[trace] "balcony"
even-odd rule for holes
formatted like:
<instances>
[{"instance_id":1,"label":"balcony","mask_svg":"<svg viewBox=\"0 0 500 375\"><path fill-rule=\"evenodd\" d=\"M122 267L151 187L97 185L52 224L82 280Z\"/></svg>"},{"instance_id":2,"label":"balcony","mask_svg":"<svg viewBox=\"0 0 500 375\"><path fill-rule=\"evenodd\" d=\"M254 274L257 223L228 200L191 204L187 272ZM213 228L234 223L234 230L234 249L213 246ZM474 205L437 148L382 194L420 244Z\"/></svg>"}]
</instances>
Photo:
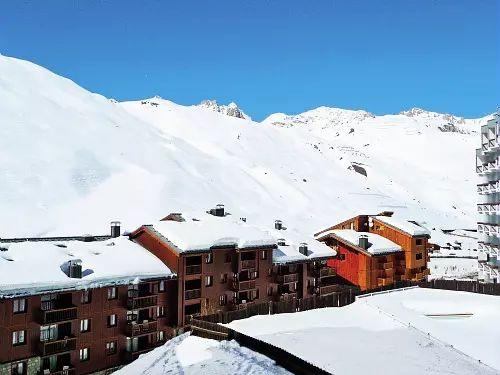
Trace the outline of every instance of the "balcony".
<instances>
[{"instance_id":1,"label":"balcony","mask_svg":"<svg viewBox=\"0 0 500 375\"><path fill-rule=\"evenodd\" d=\"M40 313L40 324L50 324L62 322L69 321L77 319L77 307L71 304L58 305L56 301L44 301L41 306Z\"/></svg>"},{"instance_id":2,"label":"balcony","mask_svg":"<svg viewBox=\"0 0 500 375\"><path fill-rule=\"evenodd\" d=\"M256 268L256 260L254 259L250 260L243 260L240 262L241 266L241 270L252 269Z\"/></svg>"},{"instance_id":3,"label":"balcony","mask_svg":"<svg viewBox=\"0 0 500 375\"><path fill-rule=\"evenodd\" d=\"M477 204L477 210L479 214L496 214L500 212L500 203L483 203L481 204Z\"/></svg>"},{"instance_id":4,"label":"balcony","mask_svg":"<svg viewBox=\"0 0 500 375\"><path fill-rule=\"evenodd\" d=\"M144 308L156 306L159 303L157 302L158 298L157 295L136 296L132 295L132 296L129 295L127 302L127 308L131 310L139 309Z\"/></svg>"},{"instance_id":5,"label":"balcony","mask_svg":"<svg viewBox=\"0 0 500 375\"><path fill-rule=\"evenodd\" d=\"M379 277L378 279L377 277L377 286L385 286L393 284L394 280L394 278L390 277L383 278Z\"/></svg>"},{"instance_id":6,"label":"balcony","mask_svg":"<svg viewBox=\"0 0 500 375\"><path fill-rule=\"evenodd\" d=\"M126 331L126 335L129 337L141 336L142 335L152 333L158 330L158 325L157 321L153 320L154 321L143 322L145 323L139 323L131 322L127 323Z\"/></svg>"},{"instance_id":7,"label":"balcony","mask_svg":"<svg viewBox=\"0 0 500 375\"><path fill-rule=\"evenodd\" d=\"M276 283L281 284L285 284L298 282L299 277L298 273L290 273L292 274L278 275L276 277Z\"/></svg>"},{"instance_id":8,"label":"balcony","mask_svg":"<svg viewBox=\"0 0 500 375\"><path fill-rule=\"evenodd\" d=\"M256 280L240 281L233 280L232 283L232 289L236 291L244 291L249 290L256 289Z\"/></svg>"},{"instance_id":9,"label":"balcony","mask_svg":"<svg viewBox=\"0 0 500 375\"><path fill-rule=\"evenodd\" d=\"M186 290L185 293L185 300L188 300L201 298L201 289L194 289L192 290Z\"/></svg>"},{"instance_id":10,"label":"balcony","mask_svg":"<svg viewBox=\"0 0 500 375\"><path fill-rule=\"evenodd\" d=\"M499 231L498 230L499 226L497 224L479 223L478 224L478 233L481 233L489 235L497 235Z\"/></svg>"},{"instance_id":11,"label":"balcony","mask_svg":"<svg viewBox=\"0 0 500 375\"><path fill-rule=\"evenodd\" d=\"M71 351L76 349L76 338L73 336L71 336L66 338L54 340L46 341L40 341L38 344L38 351L41 356L46 356Z\"/></svg>"},{"instance_id":12,"label":"balcony","mask_svg":"<svg viewBox=\"0 0 500 375\"><path fill-rule=\"evenodd\" d=\"M196 275L201 274L201 265L187 265L185 274L188 275Z\"/></svg>"},{"instance_id":13,"label":"balcony","mask_svg":"<svg viewBox=\"0 0 500 375\"><path fill-rule=\"evenodd\" d=\"M379 269L385 269L383 270L392 269L394 267L394 263L392 262L385 262L383 263L379 263Z\"/></svg>"},{"instance_id":14,"label":"balcony","mask_svg":"<svg viewBox=\"0 0 500 375\"><path fill-rule=\"evenodd\" d=\"M313 270L313 275L318 278L336 276L336 270L333 268L326 266L327 267L317 268Z\"/></svg>"},{"instance_id":15,"label":"balcony","mask_svg":"<svg viewBox=\"0 0 500 375\"><path fill-rule=\"evenodd\" d=\"M44 370L39 370L37 373L37 375L44 375L48 374L53 375L75 375L76 372L74 367L72 366L63 366L68 368L56 369L58 370L52 370L52 371L48 369Z\"/></svg>"},{"instance_id":16,"label":"balcony","mask_svg":"<svg viewBox=\"0 0 500 375\"><path fill-rule=\"evenodd\" d=\"M329 285L317 287L315 289L315 293L321 295L325 295L333 293L340 291L340 289L338 285L336 284L332 285Z\"/></svg>"},{"instance_id":17,"label":"balcony","mask_svg":"<svg viewBox=\"0 0 500 375\"><path fill-rule=\"evenodd\" d=\"M280 295L279 298L280 301L292 301L297 299L297 294L296 292L292 292L290 293L285 293Z\"/></svg>"}]
</instances>

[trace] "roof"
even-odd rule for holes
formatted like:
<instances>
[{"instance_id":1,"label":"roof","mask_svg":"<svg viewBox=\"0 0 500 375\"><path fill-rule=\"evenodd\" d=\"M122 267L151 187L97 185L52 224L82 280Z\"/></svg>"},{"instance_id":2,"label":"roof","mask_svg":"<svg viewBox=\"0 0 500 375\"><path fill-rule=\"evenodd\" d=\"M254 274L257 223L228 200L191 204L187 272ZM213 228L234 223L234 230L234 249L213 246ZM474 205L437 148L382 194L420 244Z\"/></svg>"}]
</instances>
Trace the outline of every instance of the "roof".
<instances>
[{"instance_id":1,"label":"roof","mask_svg":"<svg viewBox=\"0 0 500 375\"><path fill-rule=\"evenodd\" d=\"M171 270L161 261L147 250L124 237L118 237L109 240L93 242L71 241L57 241L1 243L1 247L8 250L0 251L0 297L12 297L18 295L40 294L49 291L75 289L85 289L113 285L128 284L148 279L173 276ZM70 278L61 269L71 260L81 260L83 278Z\"/></svg>"},{"instance_id":2,"label":"roof","mask_svg":"<svg viewBox=\"0 0 500 375\"><path fill-rule=\"evenodd\" d=\"M338 240L347 244L354 248L359 249L372 255L377 255L402 251L401 247L393 242L377 234L366 232L360 232L350 229L336 229L320 234L318 237L332 236ZM362 235L367 236L369 245L368 249L363 249L358 246L359 238Z\"/></svg>"},{"instance_id":3,"label":"roof","mask_svg":"<svg viewBox=\"0 0 500 375\"><path fill-rule=\"evenodd\" d=\"M167 241L174 245L179 253L193 251L208 250L212 248L234 246L240 249L262 247L276 247L276 241L269 232L247 224L243 221L234 219L230 216L222 217L218 217L205 213L195 217L187 218L185 222L171 221L160 221L150 226L160 235L164 237Z\"/></svg>"},{"instance_id":4,"label":"roof","mask_svg":"<svg viewBox=\"0 0 500 375\"><path fill-rule=\"evenodd\" d=\"M429 236L431 234L429 230L412 222L397 218L385 216L370 216L379 221L391 226L404 232L412 236L420 236L424 235Z\"/></svg>"},{"instance_id":5,"label":"roof","mask_svg":"<svg viewBox=\"0 0 500 375\"><path fill-rule=\"evenodd\" d=\"M273 233L277 239L281 238L285 240L285 246L278 246L278 248L273 251L273 263L280 264L319 260L320 259L331 258L336 256L337 252L333 249L322 242L318 241L312 237L307 237L305 238L291 231L279 231L275 230ZM307 256L299 252L299 247L301 243L306 243L308 251Z\"/></svg>"}]
</instances>

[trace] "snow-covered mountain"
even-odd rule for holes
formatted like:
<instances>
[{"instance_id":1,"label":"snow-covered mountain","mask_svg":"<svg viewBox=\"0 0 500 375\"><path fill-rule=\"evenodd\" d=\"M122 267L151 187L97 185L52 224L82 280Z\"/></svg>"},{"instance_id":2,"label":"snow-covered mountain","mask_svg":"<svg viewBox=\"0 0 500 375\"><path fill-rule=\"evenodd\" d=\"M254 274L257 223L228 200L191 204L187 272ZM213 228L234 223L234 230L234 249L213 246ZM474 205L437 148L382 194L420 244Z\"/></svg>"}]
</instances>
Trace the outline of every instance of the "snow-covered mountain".
<instances>
[{"instance_id":1,"label":"snow-covered mountain","mask_svg":"<svg viewBox=\"0 0 500 375\"><path fill-rule=\"evenodd\" d=\"M247 115L238 107L236 103L232 102L227 105L218 104L216 100L204 100L197 106L201 108L206 108L219 113L238 118L245 119L252 119Z\"/></svg>"},{"instance_id":2,"label":"snow-covered mountain","mask_svg":"<svg viewBox=\"0 0 500 375\"><path fill-rule=\"evenodd\" d=\"M160 98L120 103L89 92L68 80L26 61L0 56L0 236L105 232L111 219L121 219L127 229L159 219L170 212L205 210L223 202L230 213L263 227L271 227L275 218L282 219L289 230L305 238L315 231L351 215L393 210L397 215L425 222L432 228L472 228L475 221L475 149L479 141L478 128L482 120L451 120L449 116L417 111L395 115L375 116L366 112L322 107L294 116L275 114L260 123L202 106L182 106ZM464 132L441 130L450 123Z\"/></svg>"}]
</instances>

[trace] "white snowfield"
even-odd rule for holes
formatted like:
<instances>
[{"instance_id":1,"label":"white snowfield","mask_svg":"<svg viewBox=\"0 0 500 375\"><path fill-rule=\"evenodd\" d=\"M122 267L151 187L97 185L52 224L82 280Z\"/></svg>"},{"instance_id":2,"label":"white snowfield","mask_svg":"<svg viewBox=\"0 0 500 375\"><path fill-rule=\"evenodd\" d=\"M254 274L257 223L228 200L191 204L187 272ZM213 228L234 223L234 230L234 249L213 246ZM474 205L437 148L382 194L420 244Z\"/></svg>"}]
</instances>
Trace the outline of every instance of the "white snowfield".
<instances>
[{"instance_id":1,"label":"white snowfield","mask_svg":"<svg viewBox=\"0 0 500 375\"><path fill-rule=\"evenodd\" d=\"M137 283L141 280L159 277L168 277L173 275L170 269L156 257L144 248L122 236L104 241L88 242L74 241L34 242L0 243L1 248L0 255L0 297L11 297L26 294L33 294L56 290L93 288L108 285L117 285ZM71 278L62 270L67 266L69 261L81 261L82 271L82 278Z\"/></svg>"},{"instance_id":2,"label":"white snowfield","mask_svg":"<svg viewBox=\"0 0 500 375\"><path fill-rule=\"evenodd\" d=\"M498 353L498 339L500 335L500 326L496 323L500 317L500 297L458 292L415 288L360 298L353 304L340 308L326 308L297 313L254 317L229 323L231 328L271 343L338 375L348 374L413 375L432 374L437 375L500 374L500 357Z\"/></svg>"},{"instance_id":3,"label":"white snowfield","mask_svg":"<svg viewBox=\"0 0 500 375\"><path fill-rule=\"evenodd\" d=\"M234 341L229 342L225 341L221 342L184 334L173 339L153 351L141 356L137 360L113 374L120 375L162 375L173 374L197 375L201 374L212 375L258 375L265 374L286 375L291 374L281 367L277 366L274 361L260 354L240 346Z\"/></svg>"},{"instance_id":4,"label":"white snowfield","mask_svg":"<svg viewBox=\"0 0 500 375\"><path fill-rule=\"evenodd\" d=\"M367 237L369 246L366 251L374 255L384 254L398 252L402 251L401 247L390 240L386 238L374 233L364 232L358 232L354 230L350 229L336 229L323 232L316 237L321 238L331 234L338 237L343 240L355 246L358 246L360 236L362 235Z\"/></svg>"},{"instance_id":5,"label":"white snowfield","mask_svg":"<svg viewBox=\"0 0 500 375\"><path fill-rule=\"evenodd\" d=\"M222 202L235 217L247 217L247 222L265 229L272 228L275 219L281 219L289 232L296 232L299 237L308 236L341 220L362 213L375 215L384 210L396 210L399 217L423 222L431 229L475 228L475 150L479 140L478 129L485 119L469 120L415 109L404 114L375 116L366 112L322 107L294 116L275 114L261 123L225 115L205 106L182 106L160 98L122 103L91 93L72 82L32 63L0 55L0 237L89 233L98 234L114 219L120 219L128 231L141 225L157 221L168 213L207 209Z\"/></svg>"}]
</instances>

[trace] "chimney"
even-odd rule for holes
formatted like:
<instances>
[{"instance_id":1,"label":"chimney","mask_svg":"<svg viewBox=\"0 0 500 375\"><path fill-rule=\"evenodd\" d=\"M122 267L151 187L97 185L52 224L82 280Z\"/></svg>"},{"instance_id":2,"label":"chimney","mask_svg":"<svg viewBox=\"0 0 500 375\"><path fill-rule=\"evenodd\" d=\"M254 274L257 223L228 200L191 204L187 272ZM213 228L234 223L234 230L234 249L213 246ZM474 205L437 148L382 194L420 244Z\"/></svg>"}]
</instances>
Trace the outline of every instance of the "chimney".
<instances>
[{"instance_id":1,"label":"chimney","mask_svg":"<svg viewBox=\"0 0 500 375\"><path fill-rule=\"evenodd\" d=\"M67 274L70 278L82 278L82 264L80 259L74 259L76 260L72 260L68 261L68 265Z\"/></svg>"},{"instance_id":2,"label":"chimney","mask_svg":"<svg viewBox=\"0 0 500 375\"><path fill-rule=\"evenodd\" d=\"M111 224L111 236L112 238L116 238L120 236L121 232L121 225L120 221L112 221Z\"/></svg>"},{"instance_id":3,"label":"chimney","mask_svg":"<svg viewBox=\"0 0 500 375\"><path fill-rule=\"evenodd\" d=\"M307 243L300 243L299 248L299 252L303 255L308 256L308 247Z\"/></svg>"},{"instance_id":4,"label":"chimney","mask_svg":"<svg viewBox=\"0 0 500 375\"><path fill-rule=\"evenodd\" d=\"M282 221L278 219L279 220L275 220L275 229L280 230L282 230L283 226L282 225Z\"/></svg>"},{"instance_id":5,"label":"chimney","mask_svg":"<svg viewBox=\"0 0 500 375\"><path fill-rule=\"evenodd\" d=\"M367 235L360 235L358 241L358 246L363 249L365 250L368 249L369 246L368 237Z\"/></svg>"},{"instance_id":6,"label":"chimney","mask_svg":"<svg viewBox=\"0 0 500 375\"><path fill-rule=\"evenodd\" d=\"M215 216L221 217L225 216L225 212L224 205L222 204L217 204L215 210Z\"/></svg>"},{"instance_id":7,"label":"chimney","mask_svg":"<svg viewBox=\"0 0 500 375\"><path fill-rule=\"evenodd\" d=\"M277 245L280 246L286 246L286 242L284 238L280 238L278 239L277 240Z\"/></svg>"}]
</instances>

